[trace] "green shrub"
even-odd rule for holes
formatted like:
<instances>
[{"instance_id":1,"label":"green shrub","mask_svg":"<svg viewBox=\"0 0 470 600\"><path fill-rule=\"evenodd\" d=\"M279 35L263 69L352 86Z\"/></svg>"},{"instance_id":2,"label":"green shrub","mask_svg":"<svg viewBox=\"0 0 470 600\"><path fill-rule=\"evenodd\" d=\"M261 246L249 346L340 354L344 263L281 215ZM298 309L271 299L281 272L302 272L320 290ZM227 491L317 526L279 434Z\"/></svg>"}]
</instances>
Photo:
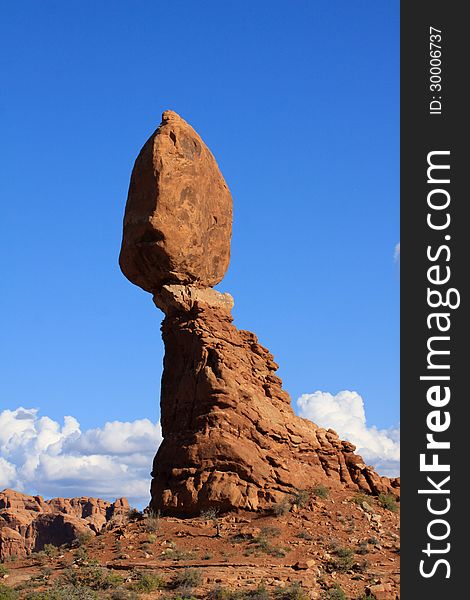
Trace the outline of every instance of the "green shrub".
<instances>
[{"instance_id":1,"label":"green shrub","mask_svg":"<svg viewBox=\"0 0 470 600\"><path fill-rule=\"evenodd\" d=\"M269 600L270 596L268 591L264 583L265 582L261 582L256 589L247 591L241 594L240 598L244 600Z\"/></svg>"},{"instance_id":2,"label":"green shrub","mask_svg":"<svg viewBox=\"0 0 470 600\"><path fill-rule=\"evenodd\" d=\"M286 549L274 546L271 543L271 538L279 535L280 531L277 527L263 527L258 536L256 536L249 542L249 546L246 550L245 555L249 555L254 553L257 551L263 552L274 557L283 558L286 554Z\"/></svg>"},{"instance_id":3,"label":"green shrub","mask_svg":"<svg viewBox=\"0 0 470 600\"><path fill-rule=\"evenodd\" d=\"M0 584L0 600L17 600L19 597L18 593L14 590L1 583Z\"/></svg>"},{"instance_id":4,"label":"green shrub","mask_svg":"<svg viewBox=\"0 0 470 600\"><path fill-rule=\"evenodd\" d=\"M322 599L323 600L347 600L347 598L344 592L338 584L335 584L333 587L323 592Z\"/></svg>"},{"instance_id":5,"label":"green shrub","mask_svg":"<svg viewBox=\"0 0 470 600\"><path fill-rule=\"evenodd\" d=\"M145 520L144 528L146 532L150 533L154 533L158 531L160 527L160 511L154 512L156 511L150 511L148 516Z\"/></svg>"},{"instance_id":6,"label":"green shrub","mask_svg":"<svg viewBox=\"0 0 470 600\"><path fill-rule=\"evenodd\" d=\"M305 507L308 503L310 499L310 493L306 490L296 490L296 491L293 495L292 493L291 502L292 504L300 508L301 508Z\"/></svg>"},{"instance_id":7,"label":"green shrub","mask_svg":"<svg viewBox=\"0 0 470 600\"><path fill-rule=\"evenodd\" d=\"M368 545L367 541L365 540L361 540L358 545L358 549L356 551L358 554L363 555L367 554L369 552Z\"/></svg>"},{"instance_id":8,"label":"green shrub","mask_svg":"<svg viewBox=\"0 0 470 600\"><path fill-rule=\"evenodd\" d=\"M194 552L189 550L190 551L181 550L177 549L175 545L175 547L166 549L161 556L162 559L178 561L185 560L191 560L195 558Z\"/></svg>"},{"instance_id":9,"label":"green shrub","mask_svg":"<svg viewBox=\"0 0 470 600\"><path fill-rule=\"evenodd\" d=\"M77 569L69 568L65 570L59 580L63 584L79 587L87 588L93 590L104 590L118 586L123 583L123 578L119 575L105 568L98 565L87 565Z\"/></svg>"},{"instance_id":10,"label":"green shrub","mask_svg":"<svg viewBox=\"0 0 470 600\"><path fill-rule=\"evenodd\" d=\"M303 590L301 585L298 581L285 588L277 588L274 593L274 598L277 600L309 600L310 596Z\"/></svg>"},{"instance_id":11,"label":"green shrub","mask_svg":"<svg viewBox=\"0 0 470 600\"><path fill-rule=\"evenodd\" d=\"M113 590L110 595L109 598L111 600L139 600L139 596L136 592L129 590L124 589L120 588L122 589Z\"/></svg>"},{"instance_id":12,"label":"green shrub","mask_svg":"<svg viewBox=\"0 0 470 600\"><path fill-rule=\"evenodd\" d=\"M298 538L303 539L309 541L313 540L314 538L311 534L305 531L302 531L297 534L297 536Z\"/></svg>"},{"instance_id":13,"label":"green shrub","mask_svg":"<svg viewBox=\"0 0 470 600\"><path fill-rule=\"evenodd\" d=\"M209 597L210 600L234 600L234 596L233 592L229 590L218 585L217 585L210 594Z\"/></svg>"},{"instance_id":14,"label":"green shrub","mask_svg":"<svg viewBox=\"0 0 470 600\"><path fill-rule=\"evenodd\" d=\"M273 505L271 509L272 513L277 516L283 516L289 513L291 509L291 503L287 497L285 497L280 501L274 504Z\"/></svg>"},{"instance_id":15,"label":"green shrub","mask_svg":"<svg viewBox=\"0 0 470 600\"><path fill-rule=\"evenodd\" d=\"M321 484L317 484L319 485L315 486L312 492L314 496L323 499L327 499L329 496L329 489L325 486Z\"/></svg>"},{"instance_id":16,"label":"green shrub","mask_svg":"<svg viewBox=\"0 0 470 600\"><path fill-rule=\"evenodd\" d=\"M2 578L9 573L8 569L2 564L0 564L0 578Z\"/></svg>"},{"instance_id":17,"label":"green shrub","mask_svg":"<svg viewBox=\"0 0 470 600\"><path fill-rule=\"evenodd\" d=\"M58 556L59 552L58 548L52 544L45 544L43 550L45 554L48 558L53 558L57 556Z\"/></svg>"},{"instance_id":18,"label":"green shrub","mask_svg":"<svg viewBox=\"0 0 470 600\"><path fill-rule=\"evenodd\" d=\"M74 541L75 544L79 546L84 546L88 544L93 539L94 535L92 531L90 530L85 530L79 533L78 533Z\"/></svg>"},{"instance_id":19,"label":"green shrub","mask_svg":"<svg viewBox=\"0 0 470 600\"><path fill-rule=\"evenodd\" d=\"M357 493L351 498L352 502L360 506L364 503L362 502L366 502L368 501L368 497L366 494L362 493Z\"/></svg>"},{"instance_id":20,"label":"green shrub","mask_svg":"<svg viewBox=\"0 0 470 600\"><path fill-rule=\"evenodd\" d=\"M41 592L32 592L26 596L25 600L97 600L98 598L96 593L88 588L79 586L68 585L62 586L58 585L52 589Z\"/></svg>"},{"instance_id":21,"label":"green shrub","mask_svg":"<svg viewBox=\"0 0 470 600\"><path fill-rule=\"evenodd\" d=\"M209 508L209 509L202 511L201 511L200 515L201 519L208 521L209 520L213 521L219 517L219 510L216 508Z\"/></svg>"},{"instance_id":22,"label":"green shrub","mask_svg":"<svg viewBox=\"0 0 470 600\"><path fill-rule=\"evenodd\" d=\"M398 510L398 505L395 497L391 494L380 494L378 497L378 502L380 506L384 508L393 512L397 512Z\"/></svg>"},{"instance_id":23,"label":"green shrub","mask_svg":"<svg viewBox=\"0 0 470 600\"><path fill-rule=\"evenodd\" d=\"M172 585L177 589L185 587L187 588L191 588L195 587L200 584L202 576L201 571L197 569L187 567L178 573L177 573L173 580Z\"/></svg>"},{"instance_id":24,"label":"green shrub","mask_svg":"<svg viewBox=\"0 0 470 600\"><path fill-rule=\"evenodd\" d=\"M163 579L160 575L152 573L139 573L137 581L132 585L132 588L137 591L144 592L151 592L160 589L164 587L165 583Z\"/></svg>"},{"instance_id":25,"label":"green shrub","mask_svg":"<svg viewBox=\"0 0 470 600\"><path fill-rule=\"evenodd\" d=\"M354 552L352 549L345 547L338 547L335 551L335 557L328 562L328 567L332 570L336 570L341 572L345 572L352 568L354 561Z\"/></svg>"}]
</instances>

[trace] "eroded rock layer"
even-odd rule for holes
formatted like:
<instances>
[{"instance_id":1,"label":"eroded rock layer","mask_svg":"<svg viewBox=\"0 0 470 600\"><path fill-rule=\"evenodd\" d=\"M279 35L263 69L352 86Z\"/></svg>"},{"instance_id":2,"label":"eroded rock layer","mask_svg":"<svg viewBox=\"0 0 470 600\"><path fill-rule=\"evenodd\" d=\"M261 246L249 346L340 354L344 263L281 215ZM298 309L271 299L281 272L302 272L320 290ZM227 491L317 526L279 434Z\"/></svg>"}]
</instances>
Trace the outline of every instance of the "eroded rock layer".
<instances>
[{"instance_id":1,"label":"eroded rock layer","mask_svg":"<svg viewBox=\"0 0 470 600\"><path fill-rule=\"evenodd\" d=\"M278 367L269 351L260 344L253 333L237 329L232 323L230 295L210 290L202 292L189 286L167 286L154 302L167 313L161 328L165 346L164 370L161 391L161 412L163 441L154 460L152 488L152 508L164 510L166 514L191 515L213 506L222 510L267 508L287 494L322 483L332 486L344 486L374 494L385 492L398 493L398 481L381 477L356 454L354 445L340 439L334 431L320 428L313 423L294 414L289 396L282 388L282 382L275 374Z\"/></svg>"},{"instance_id":2,"label":"eroded rock layer","mask_svg":"<svg viewBox=\"0 0 470 600\"><path fill-rule=\"evenodd\" d=\"M125 498L119 499L112 503L100 499L84 497L80 498L56 498L46 501L40 496L29 496L10 489L5 489L0 494L0 560L4 560L10 557L25 557L33 551L42 550L47 543L57 546L72 542L81 533L88 532L96 534L111 520L116 521L124 519L129 511L129 504Z\"/></svg>"}]
</instances>

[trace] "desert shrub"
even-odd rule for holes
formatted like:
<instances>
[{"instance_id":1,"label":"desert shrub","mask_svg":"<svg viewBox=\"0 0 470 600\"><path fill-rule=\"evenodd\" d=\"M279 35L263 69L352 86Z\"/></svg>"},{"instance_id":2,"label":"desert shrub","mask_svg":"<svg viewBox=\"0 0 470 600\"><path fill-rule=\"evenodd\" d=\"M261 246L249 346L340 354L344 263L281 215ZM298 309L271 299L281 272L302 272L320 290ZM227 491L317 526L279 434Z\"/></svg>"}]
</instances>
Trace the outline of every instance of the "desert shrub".
<instances>
[{"instance_id":1,"label":"desert shrub","mask_svg":"<svg viewBox=\"0 0 470 600\"><path fill-rule=\"evenodd\" d=\"M322 596L322 600L347 600L347 597L341 587L337 584L335 584L332 588L328 588L330 589L324 591Z\"/></svg>"},{"instance_id":2,"label":"desert shrub","mask_svg":"<svg viewBox=\"0 0 470 600\"><path fill-rule=\"evenodd\" d=\"M0 584L0 600L17 600L19 597L18 593L14 590L1 583Z\"/></svg>"},{"instance_id":3,"label":"desert shrub","mask_svg":"<svg viewBox=\"0 0 470 600\"><path fill-rule=\"evenodd\" d=\"M45 544L43 550L43 551L48 558L53 558L57 556L58 556L59 552L58 548L52 544Z\"/></svg>"},{"instance_id":4,"label":"desert shrub","mask_svg":"<svg viewBox=\"0 0 470 600\"><path fill-rule=\"evenodd\" d=\"M314 496L323 499L327 499L329 496L329 489L325 486L321 484L319 484L313 488L312 492Z\"/></svg>"},{"instance_id":5,"label":"desert shrub","mask_svg":"<svg viewBox=\"0 0 470 600\"><path fill-rule=\"evenodd\" d=\"M195 558L193 551L188 550L188 551L183 550L179 550L173 542L171 548L167 548L161 556L162 559L172 560L176 561L185 560L191 560Z\"/></svg>"},{"instance_id":6,"label":"desert shrub","mask_svg":"<svg viewBox=\"0 0 470 600\"><path fill-rule=\"evenodd\" d=\"M186 567L181 572L177 573L172 582L173 587L177 589L186 587L187 588L192 588L197 586L201 581L202 574L199 569L190 568Z\"/></svg>"},{"instance_id":7,"label":"desert shrub","mask_svg":"<svg viewBox=\"0 0 470 600\"><path fill-rule=\"evenodd\" d=\"M309 600L310 596L303 590L301 585L298 581L285 588L277 588L274 593L274 598L277 600Z\"/></svg>"},{"instance_id":8,"label":"desert shrub","mask_svg":"<svg viewBox=\"0 0 470 600\"><path fill-rule=\"evenodd\" d=\"M280 501L272 505L271 510L274 515L279 516L283 516L289 513L291 509L291 504L288 498L286 497Z\"/></svg>"},{"instance_id":9,"label":"desert shrub","mask_svg":"<svg viewBox=\"0 0 470 600\"><path fill-rule=\"evenodd\" d=\"M211 593L210 592L209 599L212 600L237 600L241 596L237 593L217 585Z\"/></svg>"},{"instance_id":10,"label":"desert shrub","mask_svg":"<svg viewBox=\"0 0 470 600\"><path fill-rule=\"evenodd\" d=\"M0 563L0 578L2 578L6 576L9 572L5 565Z\"/></svg>"},{"instance_id":11,"label":"desert shrub","mask_svg":"<svg viewBox=\"0 0 470 600\"><path fill-rule=\"evenodd\" d=\"M378 497L378 502L380 506L384 508L393 512L397 512L398 510L398 506L397 502L395 498L392 494L380 494Z\"/></svg>"},{"instance_id":12,"label":"desert shrub","mask_svg":"<svg viewBox=\"0 0 470 600\"><path fill-rule=\"evenodd\" d=\"M301 508L305 507L310 499L310 494L307 490L303 490L299 489L300 490L296 490L296 492L292 494L291 501L292 504L300 508Z\"/></svg>"},{"instance_id":13,"label":"desert shrub","mask_svg":"<svg viewBox=\"0 0 470 600\"><path fill-rule=\"evenodd\" d=\"M123 578L119 575L104 568L98 565L88 565L77 569L68 568L64 572L59 580L63 584L79 587L87 588L93 590L104 590L118 586L123 583Z\"/></svg>"},{"instance_id":14,"label":"desert shrub","mask_svg":"<svg viewBox=\"0 0 470 600\"><path fill-rule=\"evenodd\" d=\"M248 556L258 551L263 552L272 556L280 558L286 556L286 551L284 548L273 546L271 543L271 539L279 534L280 530L275 527L263 527L258 535L253 538L249 543L249 545L244 554Z\"/></svg>"},{"instance_id":15,"label":"desert shrub","mask_svg":"<svg viewBox=\"0 0 470 600\"><path fill-rule=\"evenodd\" d=\"M142 515L141 511L136 508L131 508L127 513L127 517L129 521L135 521L140 519L141 517L142 519Z\"/></svg>"},{"instance_id":16,"label":"desert shrub","mask_svg":"<svg viewBox=\"0 0 470 600\"><path fill-rule=\"evenodd\" d=\"M269 600L270 596L268 591L264 583L265 582L261 582L256 589L244 592L242 596L243 600Z\"/></svg>"},{"instance_id":17,"label":"desert shrub","mask_svg":"<svg viewBox=\"0 0 470 600\"><path fill-rule=\"evenodd\" d=\"M360 506L361 506L363 502L367 502L368 501L368 497L366 494L362 493L356 493L351 499L352 502Z\"/></svg>"},{"instance_id":18,"label":"desert shrub","mask_svg":"<svg viewBox=\"0 0 470 600\"><path fill-rule=\"evenodd\" d=\"M302 531L297 534L297 536L298 538L303 539L309 541L313 540L314 538L311 534L305 531Z\"/></svg>"},{"instance_id":19,"label":"desert shrub","mask_svg":"<svg viewBox=\"0 0 470 600\"><path fill-rule=\"evenodd\" d=\"M97 600L98 597L96 593L88 588L79 586L67 585L63 586L59 585L49 590L38 592L30 592L25 598L25 600Z\"/></svg>"},{"instance_id":20,"label":"desert shrub","mask_svg":"<svg viewBox=\"0 0 470 600\"><path fill-rule=\"evenodd\" d=\"M365 573L369 570L370 566L370 564L367 560L363 560L359 563L355 564L353 568L355 572L361 573Z\"/></svg>"},{"instance_id":21,"label":"desert shrub","mask_svg":"<svg viewBox=\"0 0 470 600\"><path fill-rule=\"evenodd\" d=\"M160 575L153 573L139 573L137 581L131 587L136 591L143 592L151 592L162 588L165 584L164 579Z\"/></svg>"},{"instance_id":22,"label":"desert shrub","mask_svg":"<svg viewBox=\"0 0 470 600\"><path fill-rule=\"evenodd\" d=\"M374 600L374 596L369 595L368 593L361 594L363 595L358 596L357 600Z\"/></svg>"},{"instance_id":23,"label":"desert shrub","mask_svg":"<svg viewBox=\"0 0 470 600\"><path fill-rule=\"evenodd\" d=\"M359 542L358 547L356 551L358 554L363 555L367 554L369 552L367 540L363 540Z\"/></svg>"},{"instance_id":24,"label":"desert shrub","mask_svg":"<svg viewBox=\"0 0 470 600\"><path fill-rule=\"evenodd\" d=\"M135 592L131 590L127 590L122 588L113 590L109 596L109 600L139 600L139 595Z\"/></svg>"},{"instance_id":25,"label":"desert shrub","mask_svg":"<svg viewBox=\"0 0 470 600\"><path fill-rule=\"evenodd\" d=\"M335 557L328 562L328 566L330 570L336 570L341 572L345 572L352 568L354 561L354 552L351 548L345 547L338 547L335 551Z\"/></svg>"},{"instance_id":26,"label":"desert shrub","mask_svg":"<svg viewBox=\"0 0 470 600\"><path fill-rule=\"evenodd\" d=\"M201 519L206 520L212 520L212 521L218 518L219 514L219 510L216 508L209 508L209 509L202 511L201 511L200 515Z\"/></svg>"},{"instance_id":27,"label":"desert shrub","mask_svg":"<svg viewBox=\"0 0 470 600\"><path fill-rule=\"evenodd\" d=\"M149 514L145 521L144 527L145 531L149 533L153 533L157 532L160 528L160 511L155 511L151 510Z\"/></svg>"},{"instance_id":28,"label":"desert shrub","mask_svg":"<svg viewBox=\"0 0 470 600\"><path fill-rule=\"evenodd\" d=\"M91 530L85 530L79 533L78 533L73 543L79 546L84 546L91 542L92 538L93 540L94 535Z\"/></svg>"}]
</instances>

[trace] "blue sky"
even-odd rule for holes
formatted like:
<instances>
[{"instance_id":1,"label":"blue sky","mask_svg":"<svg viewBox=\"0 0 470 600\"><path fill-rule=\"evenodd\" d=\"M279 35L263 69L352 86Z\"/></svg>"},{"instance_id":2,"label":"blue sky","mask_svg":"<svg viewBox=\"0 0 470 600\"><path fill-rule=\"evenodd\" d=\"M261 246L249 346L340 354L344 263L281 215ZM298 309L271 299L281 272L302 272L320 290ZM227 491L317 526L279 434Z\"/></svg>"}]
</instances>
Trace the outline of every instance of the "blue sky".
<instances>
[{"instance_id":1,"label":"blue sky","mask_svg":"<svg viewBox=\"0 0 470 600\"><path fill-rule=\"evenodd\" d=\"M127 282L117 266L122 220L132 163L167 107L175 110L193 125L213 151L235 199L231 268L219 288L235 296L235 324L254 331L276 357L285 386L294 399L321 390L333 394L353 389L363 398L368 423L387 429L399 421L399 267L392 257L399 235L399 2L279 1L65 2L45 0L5 4L0 27L2 65L1 126L1 187L0 260L2 276L0 409L31 407L57 421L72 414L84 429L102 426L105 421L158 420L158 401L163 349L159 331L161 317L149 295Z\"/></svg>"}]
</instances>

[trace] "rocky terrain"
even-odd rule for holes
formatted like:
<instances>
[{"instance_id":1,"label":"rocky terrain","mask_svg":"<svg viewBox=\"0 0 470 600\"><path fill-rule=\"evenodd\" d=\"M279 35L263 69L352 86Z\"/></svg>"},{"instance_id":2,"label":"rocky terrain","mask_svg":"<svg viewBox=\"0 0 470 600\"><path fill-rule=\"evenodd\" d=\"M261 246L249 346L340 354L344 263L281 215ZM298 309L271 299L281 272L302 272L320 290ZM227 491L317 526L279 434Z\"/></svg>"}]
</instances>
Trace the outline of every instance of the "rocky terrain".
<instances>
[{"instance_id":1,"label":"rocky terrain","mask_svg":"<svg viewBox=\"0 0 470 600\"><path fill-rule=\"evenodd\" d=\"M166 111L160 126L142 148L133 169L125 213L120 265L125 277L152 294L156 306L165 314L162 329L165 352L160 401L163 439L153 462L150 505L146 512L130 511L125 499L110 503L90 498L45 500L7 490L0 495L0 554L3 560L0 600L19 598L26 600L172 598L212 598L216 600L367 600L394 600L398 598L399 480L381 477L356 454L354 445L294 414L288 393L282 388L274 358L253 333L236 328L232 318L233 298L212 288L221 281L229 265L233 199L213 156L196 131L173 111Z\"/></svg>"},{"instance_id":2,"label":"rocky terrain","mask_svg":"<svg viewBox=\"0 0 470 600\"><path fill-rule=\"evenodd\" d=\"M49 543L26 556L9 555L0 566L0 600L89 600L100 598L115 600L157 599L270 600L396 600L399 596L399 519L396 504L392 496L373 496L318 484L309 489L298 490L266 510L234 512L223 514L208 510L197 517L183 519L146 512L129 511L124 519L109 519L98 532L94 526L78 531L75 539L58 547ZM68 505L84 505L83 499L64 501ZM109 504L95 500L94 506ZM119 508L126 502L118 501Z\"/></svg>"},{"instance_id":3,"label":"rocky terrain","mask_svg":"<svg viewBox=\"0 0 470 600\"><path fill-rule=\"evenodd\" d=\"M14 556L18 558L24 557L35 551L42 551L45 545L50 544L57 546L70 543L80 535L88 532L97 533L107 524L112 521L119 524L129 511L129 504L125 498L118 499L113 503L94 498L75 498L71 499L57 498L45 501L41 496L29 496L6 488L0 494L0 560L7 560Z\"/></svg>"}]
</instances>

